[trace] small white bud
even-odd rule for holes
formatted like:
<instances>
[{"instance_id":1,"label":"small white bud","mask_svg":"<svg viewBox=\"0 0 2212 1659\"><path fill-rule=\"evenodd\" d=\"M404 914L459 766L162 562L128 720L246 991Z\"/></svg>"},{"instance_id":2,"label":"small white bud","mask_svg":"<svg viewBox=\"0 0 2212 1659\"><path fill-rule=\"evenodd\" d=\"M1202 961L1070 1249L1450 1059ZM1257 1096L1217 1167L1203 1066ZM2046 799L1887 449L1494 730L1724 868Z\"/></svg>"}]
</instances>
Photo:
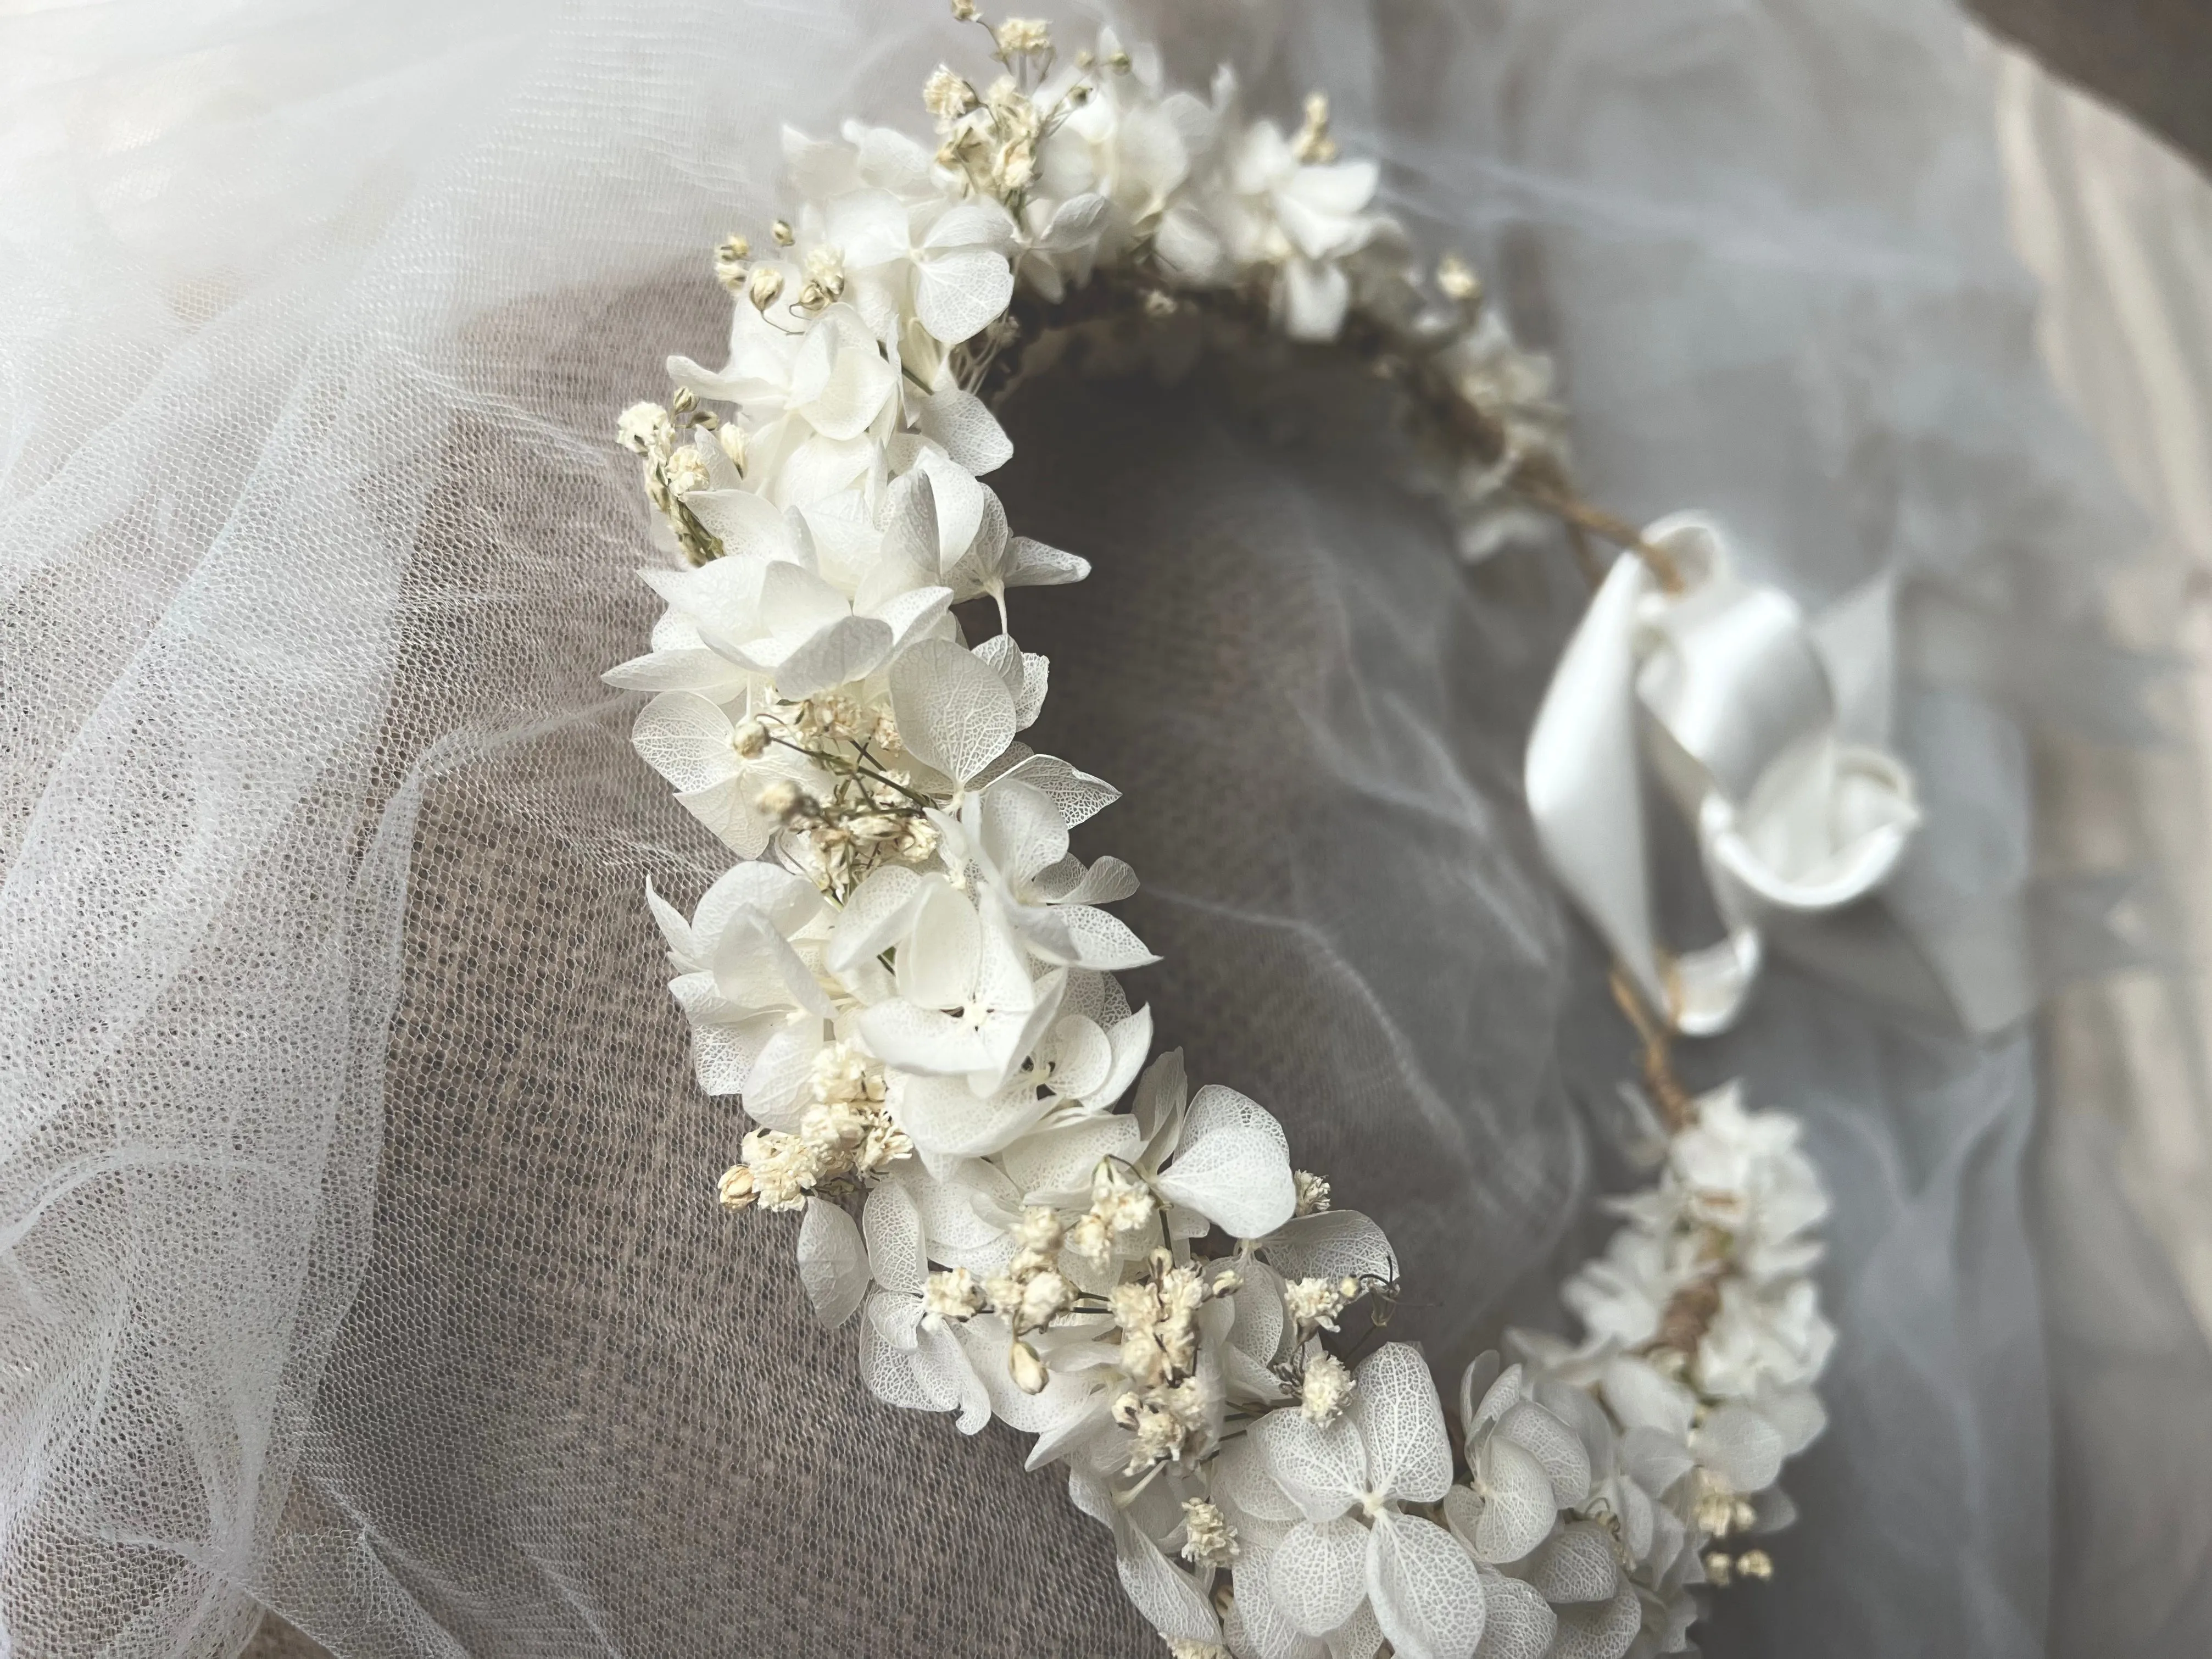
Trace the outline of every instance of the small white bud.
<instances>
[{"instance_id":1,"label":"small white bud","mask_svg":"<svg viewBox=\"0 0 2212 1659\"><path fill-rule=\"evenodd\" d=\"M779 218L771 225L771 237L779 246L788 248L795 242L795 234L793 228L787 221Z\"/></svg>"},{"instance_id":2,"label":"small white bud","mask_svg":"<svg viewBox=\"0 0 2212 1659\"><path fill-rule=\"evenodd\" d=\"M718 1184L718 1199L722 1206L732 1210L741 1210L751 1205L756 1196L754 1173L749 1166L740 1164L732 1167L722 1175Z\"/></svg>"},{"instance_id":3,"label":"small white bud","mask_svg":"<svg viewBox=\"0 0 2212 1659\"><path fill-rule=\"evenodd\" d=\"M747 296L757 310L764 313L782 294L785 278L780 270L769 266L761 266L754 270L748 282Z\"/></svg>"},{"instance_id":4,"label":"small white bud","mask_svg":"<svg viewBox=\"0 0 2212 1659\"><path fill-rule=\"evenodd\" d=\"M1337 147L1329 134L1329 104L1325 94L1316 92L1307 97L1304 107L1304 123L1295 142L1294 149L1298 161L1309 164L1324 164L1334 161L1338 153Z\"/></svg>"},{"instance_id":5,"label":"small white bud","mask_svg":"<svg viewBox=\"0 0 2212 1659\"><path fill-rule=\"evenodd\" d=\"M1481 294L1481 283L1469 264L1457 253L1447 253L1438 263L1436 273L1437 287L1446 297L1462 304L1472 304Z\"/></svg>"},{"instance_id":6,"label":"small white bud","mask_svg":"<svg viewBox=\"0 0 2212 1659\"><path fill-rule=\"evenodd\" d=\"M802 797L798 786L787 779L778 779L763 789L757 800L759 810L768 816L780 818L788 816L799 805Z\"/></svg>"},{"instance_id":7,"label":"small white bud","mask_svg":"<svg viewBox=\"0 0 2212 1659\"><path fill-rule=\"evenodd\" d=\"M717 427L716 436L720 447L742 477L745 473L747 463L747 439L744 429L731 422L725 422Z\"/></svg>"},{"instance_id":8,"label":"small white bud","mask_svg":"<svg viewBox=\"0 0 2212 1659\"><path fill-rule=\"evenodd\" d=\"M733 746L739 756L747 759L756 759L764 753L769 741L769 733L764 725L757 718L747 718L735 728L732 738Z\"/></svg>"},{"instance_id":9,"label":"small white bud","mask_svg":"<svg viewBox=\"0 0 2212 1659\"><path fill-rule=\"evenodd\" d=\"M1009 1354L1009 1372L1017 1387L1025 1394L1035 1395L1041 1393L1049 1382L1049 1376L1043 1361L1032 1346L1024 1341L1016 1340L1011 1345Z\"/></svg>"}]
</instances>

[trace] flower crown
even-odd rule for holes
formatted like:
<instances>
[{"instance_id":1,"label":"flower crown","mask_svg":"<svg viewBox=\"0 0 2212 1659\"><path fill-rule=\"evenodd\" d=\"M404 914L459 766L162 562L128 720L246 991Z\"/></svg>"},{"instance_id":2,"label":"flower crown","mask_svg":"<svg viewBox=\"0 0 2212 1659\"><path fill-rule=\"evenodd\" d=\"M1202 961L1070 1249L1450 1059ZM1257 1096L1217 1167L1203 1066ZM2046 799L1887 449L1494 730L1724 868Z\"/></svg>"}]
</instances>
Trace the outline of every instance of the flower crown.
<instances>
[{"instance_id":1,"label":"flower crown","mask_svg":"<svg viewBox=\"0 0 2212 1659\"><path fill-rule=\"evenodd\" d=\"M1319 95L1294 134L1243 115L1226 69L1206 99L1162 89L1154 58L1112 37L1063 63L1041 22L983 21L1000 74L983 89L941 67L924 88L937 144L854 123L837 143L786 137L801 208L757 249L734 234L718 249L717 275L738 298L726 367L670 359L675 398L622 416L672 565L644 574L667 605L649 650L606 678L651 693L635 746L738 860L686 917L649 889L705 1092L739 1097L754 1127L719 1191L729 1208L799 1212L798 1272L825 1326L857 1325L860 1365L884 1401L1034 1434L1028 1467L1064 1467L1073 1502L1112 1531L1121 1583L1176 1653L1258 1659L1528 1659L1683 1650L1695 1589L1771 1572L1758 1537L1791 1519L1778 1474L1824 1426L1813 1388L1834 1340L1809 1277L1826 1201L1790 1117L1745 1110L1734 1088L1691 1098L1667 1064L1668 1036L1732 1020L1774 917L1835 908L1882 879L1914 822L1910 781L1879 749L1848 742L1818 641L1784 596L1735 577L1719 528L1691 516L1637 532L1572 494L1547 364L1518 348L1464 260L1418 270L1401 228L1374 210L1375 164L1340 160ZM1564 1287L1583 1340L1517 1332L1458 1379L1455 1434L1419 1351L1379 1339L1400 1284L1383 1232L1294 1163L1278 1121L1229 1086L1191 1088L1114 975L1156 959L1106 907L1137 888L1127 865L1071 855L1068 833L1117 798L1109 785L1018 740L1045 700L1048 665L1006 630L1009 589L1081 580L1084 560L1013 532L984 476L1012 453L993 408L1015 383L1065 358L1174 362L1273 339L1352 351L1395 385L1425 473L1476 557L1538 520L1622 545L1548 695L1529 752L1528 798L1551 865L1619 958L1614 989L1644 1036L1644 1093L1665 1130L1656 1183L1613 1206L1626 1224ZM1642 847L1644 772L1655 771L1693 816L1728 938L1680 955L1656 942ZM986 599L1000 631L971 645L950 607Z\"/></svg>"}]
</instances>

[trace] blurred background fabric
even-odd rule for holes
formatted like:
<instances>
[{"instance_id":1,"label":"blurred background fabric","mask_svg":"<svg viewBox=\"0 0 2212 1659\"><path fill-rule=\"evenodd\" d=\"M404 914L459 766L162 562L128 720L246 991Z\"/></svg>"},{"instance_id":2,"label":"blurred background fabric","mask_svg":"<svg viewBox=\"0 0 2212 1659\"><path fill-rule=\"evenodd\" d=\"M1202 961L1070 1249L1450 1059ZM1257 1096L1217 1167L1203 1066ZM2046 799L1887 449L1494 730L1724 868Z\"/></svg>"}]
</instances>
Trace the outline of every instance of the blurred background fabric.
<instances>
[{"instance_id":1,"label":"blurred background fabric","mask_svg":"<svg viewBox=\"0 0 2212 1659\"><path fill-rule=\"evenodd\" d=\"M784 1229L728 1224L708 1200L738 1126L691 1087L640 895L643 876L696 890L714 854L627 751L628 704L597 680L645 631L643 513L611 414L659 386L663 351L712 355L723 307L704 251L775 212L780 122L823 131L847 112L916 126L921 74L975 53L936 5L0 2L1 719L0 1080L0 1629L26 1655L484 1656L1154 1652L1091 1528L1012 1443L877 1406L799 1298ZM1838 1202L1824 1288L1845 1337L1775 1583L1727 1597L1699 1637L1712 1654L2201 1655L2212 1636L2212 1092L2201 958L2212 460L2208 185L2143 125L2203 153L2203 33L2190 6L1983 3L2044 62L1989 44L1940 0L1165 0L1129 9L1188 79L1228 57L1271 109L1320 84L1425 243L1462 246L1565 377L1586 489L1626 513L1711 506L1746 535L1758 573L1817 605L1885 570L1904 588L1901 722L1931 813L1893 908L2018 991L1972 1036L1781 969L1736 1037L1684 1059L1802 1115ZM1251 1089L1400 1243L1406 1333L1455 1364L1509 1319L1557 1318L1549 1286L1604 1228L1588 1200L1631 1178L1611 1101L1630 1054L1595 959L1537 875L1514 759L1576 595L1555 548L1459 570L1443 532L1302 390L1208 374L1188 388L1058 385L1024 396L1003 487L1017 526L1092 557L1093 581L1017 606L1016 628L1056 661L1042 739L1129 791L1098 830L1149 881L1130 918L1169 961L1131 984L1204 1075ZM1227 777L1261 849L1204 795Z\"/></svg>"}]
</instances>

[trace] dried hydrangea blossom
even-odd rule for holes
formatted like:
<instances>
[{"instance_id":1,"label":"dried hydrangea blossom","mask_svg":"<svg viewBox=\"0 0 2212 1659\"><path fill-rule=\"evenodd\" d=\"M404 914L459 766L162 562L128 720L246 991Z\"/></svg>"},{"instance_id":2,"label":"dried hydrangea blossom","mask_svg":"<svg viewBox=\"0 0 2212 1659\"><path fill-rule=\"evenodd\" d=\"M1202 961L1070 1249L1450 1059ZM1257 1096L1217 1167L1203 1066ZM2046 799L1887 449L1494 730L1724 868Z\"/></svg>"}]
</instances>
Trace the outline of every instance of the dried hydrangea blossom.
<instances>
[{"instance_id":1,"label":"dried hydrangea blossom","mask_svg":"<svg viewBox=\"0 0 2212 1659\"><path fill-rule=\"evenodd\" d=\"M1114 1531L1121 1583L1176 1654L1261 1659L1510 1659L1680 1650L1695 1612L1691 1587L1768 1570L1745 1539L1789 1518L1774 1479L1821 1425L1811 1387L1832 1342L1808 1279L1825 1201L1789 1122L1717 1092L1681 1115L1659 1183L1620 1206L1629 1225L1566 1290L1589 1333L1580 1345L1524 1334L1511 1366L1490 1355L1462 1380L1457 1453L1425 1361L1402 1342L1356 1352L1395 1298L1399 1267L1382 1231L1293 1162L1273 1115L1226 1086L1190 1087L1114 975L1154 959L1109 907L1136 890L1126 864L1073 858L1068 834L1116 799L1110 786L1018 741L1048 696L1050 665L1008 632L1010 591L1083 579L1083 560L1015 533L986 477L1013 453L992 406L1018 380L1075 354L1111 362L1276 337L1353 349L1397 381L1473 552L1537 510L1606 528L1569 495L1547 369L1516 348L1464 261L1446 258L1424 285L1401 228L1374 210L1376 168L1340 157L1318 97L1295 132L1245 117L1225 71L1204 99L1162 88L1154 55L1105 36L1064 63L1042 23L988 22L996 75L981 85L941 67L923 91L934 143L854 124L836 141L787 140L799 210L715 251L735 311L725 367L671 359L674 398L620 416L672 564L646 577L667 605L647 651L606 678L647 694L635 746L739 861L684 915L650 891L703 1091L739 1099L754 1124L718 1191L728 1208L798 1212L800 1279L825 1324L854 1329L868 1385L889 1403L1034 1435L1029 1467L1062 1467L1074 1502ZM951 607L987 599L1000 631L972 641Z\"/></svg>"}]
</instances>

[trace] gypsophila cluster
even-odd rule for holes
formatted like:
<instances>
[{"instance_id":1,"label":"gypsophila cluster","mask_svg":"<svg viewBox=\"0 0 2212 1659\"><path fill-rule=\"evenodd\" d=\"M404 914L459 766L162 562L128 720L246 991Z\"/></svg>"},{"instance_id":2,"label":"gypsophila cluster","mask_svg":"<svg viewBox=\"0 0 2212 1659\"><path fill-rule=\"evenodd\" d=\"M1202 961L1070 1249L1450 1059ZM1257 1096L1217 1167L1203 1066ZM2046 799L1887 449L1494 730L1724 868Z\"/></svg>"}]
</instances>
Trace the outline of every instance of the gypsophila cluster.
<instances>
[{"instance_id":1,"label":"gypsophila cluster","mask_svg":"<svg viewBox=\"0 0 2212 1659\"><path fill-rule=\"evenodd\" d=\"M635 746L737 860L686 915L650 890L703 1091L740 1099L752 1126L718 1190L730 1209L797 1212L800 1279L826 1325L855 1330L862 1374L885 1401L1034 1435L1030 1467L1061 1467L1076 1504L1114 1531L1122 1583L1175 1653L1265 1659L1520 1659L1680 1650L1692 1613L1689 1586L1767 1570L1742 1539L1787 1516L1773 1477L1820 1425L1809 1389L1828 1344L1805 1277L1822 1200L1785 1123L1711 1096L1611 1251L1569 1287L1591 1334L1579 1347L1524 1338L1522 1364L1477 1363L1460 1391L1466 1457L1456 1462L1436 1386L1413 1347L1372 1341L1395 1296L1399 1267L1382 1231L1291 1163L1282 1127L1261 1105L1218 1084L1194 1091L1115 977L1154 958L1108 907L1136 890L1127 865L1071 854L1068 832L1115 800L1110 786L1020 741L1046 700L1049 665L1010 632L1011 590L1082 580L1084 560L1015 533L986 477L1012 453L993 406L1019 378L1076 350L1111 361L1259 337L1349 346L1401 385L1477 552L1511 513L1563 500L1559 420L1542 362L1517 350L1465 261L1448 257L1424 279L1397 225L1376 210L1374 165L1343 159L1318 96L1293 131L1246 117L1225 70L1206 99L1162 89L1153 55L1114 40L1064 56L1042 22L984 19L962 0L955 13L989 32L988 76L939 68L922 89L930 139L852 125L836 141L788 140L798 210L714 252L735 314L724 367L671 359L674 398L622 414L671 562L645 577L666 605L647 651L607 678L650 696ZM974 600L996 629L974 639L952 608Z\"/></svg>"}]
</instances>

